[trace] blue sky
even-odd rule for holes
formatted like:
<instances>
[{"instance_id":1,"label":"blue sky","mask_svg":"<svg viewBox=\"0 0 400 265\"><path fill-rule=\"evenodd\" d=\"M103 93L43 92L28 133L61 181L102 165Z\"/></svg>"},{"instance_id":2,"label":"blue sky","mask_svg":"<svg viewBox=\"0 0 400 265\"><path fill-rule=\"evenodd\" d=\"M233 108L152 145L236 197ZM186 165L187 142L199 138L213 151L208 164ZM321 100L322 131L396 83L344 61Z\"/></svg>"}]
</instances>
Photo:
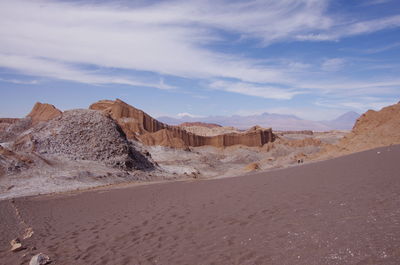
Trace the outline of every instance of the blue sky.
<instances>
[{"instance_id":1,"label":"blue sky","mask_svg":"<svg viewBox=\"0 0 400 265\"><path fill-rule=\"evenodd\" d=\"M100 99L121 99L155 116L178 116L186 114L196 116L270 113L294 114L302 118L316 120L331 119L349 110L361 113L369 109L377 109L400 101L400 2L396 0L331 0L199 1L106 1L86 0L72 1L0 0L0 117L20 117L26 115L36 101L52 103L61 109L83 108Z\"/></svg>"}]
</instances>

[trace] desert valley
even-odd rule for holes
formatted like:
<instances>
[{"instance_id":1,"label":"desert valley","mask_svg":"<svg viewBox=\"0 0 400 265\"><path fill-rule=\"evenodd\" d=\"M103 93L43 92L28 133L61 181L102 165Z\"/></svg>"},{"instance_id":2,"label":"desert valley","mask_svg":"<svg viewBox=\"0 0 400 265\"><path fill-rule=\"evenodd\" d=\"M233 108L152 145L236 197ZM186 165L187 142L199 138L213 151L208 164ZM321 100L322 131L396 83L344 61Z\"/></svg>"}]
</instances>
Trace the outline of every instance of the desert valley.
<instances>
[{"instance_id":1,"label":"desert valley","mask_svg":"<svg viewBox=\"0 0 400 265\"><path fill-rule=\"evenodd\" d=\"M215 0L211 1L191 0L0 0L0 265L363 265L400 265L400 0Z\"/></svg>"},{"instance_id":2,"label":"desert valley","mask_svg":"<svg viewBox=\"0 0 400 265\"><path fill-rule=\"evenodd\" d=\"M173 126L162 123L140 110L118 99L98 101L85 109L61 111L51 104L37 103L26 117L19 119L1 118L0 188L1 230L2 234L0 259L7 264L27 264L33 255L40 252L50 255L34 256L47 262L47 258L57 264L181 264L396 264L400 257L399 247L399 181L398 177L400 150L396 144L400 144L400 103L386 107L379 111L368 111L359 117L351 131L277 131L257 126L244 130L199 122Z\"/></svg>"}]
</instances>

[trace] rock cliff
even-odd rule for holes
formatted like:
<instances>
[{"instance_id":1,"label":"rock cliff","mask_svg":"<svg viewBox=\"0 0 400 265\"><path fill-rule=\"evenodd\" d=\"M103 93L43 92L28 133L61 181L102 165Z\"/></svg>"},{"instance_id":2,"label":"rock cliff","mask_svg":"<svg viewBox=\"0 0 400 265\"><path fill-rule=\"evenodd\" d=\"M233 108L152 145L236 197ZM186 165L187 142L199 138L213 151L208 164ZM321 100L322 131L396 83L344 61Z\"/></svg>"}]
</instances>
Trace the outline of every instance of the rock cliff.
<instances>
[{"instance_id":1,"label":"rock cliff","mask_svg":"<svg viewBox=\"0 0 400 265\"><path fill-rule=\"evenodd\" d=\"M183 148L209 145L217 147L224 147L233 145L262 146L266 143L274 141L275 137L271 129L256 128L242 133L231 133L214 136L202 136L191 133L178 126L170 126L160 122L150 116L144 112L129 105L118 99L114 101L106 100L100 101L91 105L89 109L96 110L100 110L111 116L121 127L129 139L135 139L140 141L147 145L158 145L176 148Z\"/></svg>"},{"instance_id":2,"label":"rock cliff","mask_svg":"<svg viewBox=\"0 0 400 265\"><path fill-rule=\"evenodd\" d=\"M362 151L378 147L391 145L394 144L400 144L400 103L383 108L379 111L370 110L360 116L357 120L351 132L344 137L337 145L329 145L324 148L322 156L335 156Z\"/></svg>"},{"instance_id":3,"label":"rock cliff","mask_svg":"<svg viewBox=\"0 0 400 265\"><path fill-rule=\"evenodd\" d=\"M50 120L62 114L63 113L54 106L46 103L42 103L38 102L34 105L32 111L26 116L31 118L32 120L32 125L35 125L40 122Z\"/></svg>"}]
</instances>

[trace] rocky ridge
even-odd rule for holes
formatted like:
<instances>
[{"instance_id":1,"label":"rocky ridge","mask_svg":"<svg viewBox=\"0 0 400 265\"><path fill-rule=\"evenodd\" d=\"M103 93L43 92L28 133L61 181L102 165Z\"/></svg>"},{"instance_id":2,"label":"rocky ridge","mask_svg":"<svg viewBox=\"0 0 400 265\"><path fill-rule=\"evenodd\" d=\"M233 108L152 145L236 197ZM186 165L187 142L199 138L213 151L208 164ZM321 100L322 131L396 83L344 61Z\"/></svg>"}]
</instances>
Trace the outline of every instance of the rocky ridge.
<instances>
[{"instance_id":1,"label":"rocky ridge","mask_svg":"<svg viewBox=\"0 0 400 265\"><path fill-rule=\"evenodd\" d=\"M133 149L120 128L112 119L98 111L81 109L67 111L45 123L38 124L27 134L20 136L14 144L13 149L18 151L33 152L43 155L56 155L61 154L72 160L83 160L100 161L111 167L116 167L124 170L141 169L151 169L153 166L146 157Z\"/></svg>"},{"instance_id":2,"label":"rocky ridge","mask_svg":"<svg viewBox=\"0 0 400 265\"><path fill-rule=\"evenodd\" d=\"M209 145L216 147L223 147L235 145L258 146L262 146L266 143L274 141L275 137L271 129L267 129L259 128L242 133L231 133L213 136L202 136L191 133L178 126L170 126L160 122L150 116L144 112L129 105L118 99L114 101L103 100L93 104L88 108L95 110L100 110L110 115L121 127L129 139L139 140L146 145L158 145L176 148L182 148L195 147Z\"/></svg>"},{"instance_id":3,"label":"rocky ridge","mask_svg":"<svg viewBox=\"0 0 400 265\"><path fill-rule=\"evenodd\" d=\"M318 156L325 158L333 157L352 153L389 145L400 144L400 103L398 103L393 105L385 107L378 111L369 110L358 118L351 132L344 137L336 145L326 145Z\"/></svg>"},{"instance_id":4,"label":"rocky ridge","mask_svg":"<svg viewBox=\"0 0 400 265\"><path fill-rule=\"evenodd\" d=\"M34 106L32 110L32 111L26 116L31 118L32 124L33 125L35 125L39 123L39 122L48 121L62 114L62 112L53 105L44 103L37 102Z\"/></svg>"}]
</instances>

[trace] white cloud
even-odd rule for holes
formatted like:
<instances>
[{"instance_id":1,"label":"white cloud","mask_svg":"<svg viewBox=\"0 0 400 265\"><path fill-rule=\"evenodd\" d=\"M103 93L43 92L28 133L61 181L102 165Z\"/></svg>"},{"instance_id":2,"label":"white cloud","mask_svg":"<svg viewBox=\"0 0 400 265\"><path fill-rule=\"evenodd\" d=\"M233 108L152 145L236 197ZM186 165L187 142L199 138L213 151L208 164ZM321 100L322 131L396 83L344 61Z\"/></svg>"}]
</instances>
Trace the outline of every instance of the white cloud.
<instances>
[{"instance_id":1,"label":"white cloud","mask_svg":"<svg viewBox=\"0 0 400 265\"><path fill-rule=\"evenodd\" d=\"M280 100L293 98L296 94L302 94L303 92L291 89L287 89L281 88L274 86L270 86L241 82L237 82L217 80L209 84L211 88L220 90L242 94L246 95L253 96L261 97L269 99L280 99Z\"/></svg>"},{"instance_id":2,"label":"white cloud","mask_svg":"<svg viewBox=\"0 0 400 265\"><path fill-rule=\"evenodd\" d=\"M3 82L11 83L16 84L30 85L34 85L39 84L39 81L37 80L24 80L12 79L8 79L0 78L0 81Z\"/></svg>"},{"instance_id":3,"label":"white cloud","mask_svg":"<svg viewBox=\"0 0 400 265\"><path fill-rule=\"evenodd\" d=\"M370 109L377 110L377 111L386 106L394 104L398 102L399 98L395 99L388 99L377 97L371 97L365 96L363 97L359 97L355 100L351 98L322 99L318 100L315 104L318 106L321 106L325 108L329 108L336 109L340 108L345 109L352 109L358 112L358 113L362 113Z\"/></svg>"},{"instance_id":4,"label":"white cloud","mask_svg":"<svg viewBox=\"0 0 400 265\"><path fill-rule=\"evenodd\" d=\"M364 50L362 50L362 52L369 53L377 53L392 49L399 47L400 47L400 42L397 42L387 45L381 47L368 49Z\"/></svg>"},{"instance_id":5,"label":"white cloud","mask_svg":"<svg viewBox=\"0 0 400 265\"><path fill-rule=\"evenodd\" d=\"M183 113L178 113L176 116L180 118L185 117L196 118L200 118L204 116L201 116L185 112Z\"/></svg>"},{"instance_id":6,"label":"white cloud","mask_svg":"<svg viewBox=\"0 0 400 265\"><path fill-rule=\"evenodd\" d=\"M333 59L328 59L323 62L321 66L321 68L325 71L337 71L339 70L345 65L346 61L345 59L341 58L331 58Z\"/></svg>"},{"instance_id":7,"label":"white cloud","mask_svg":"<svg viewBox=\"0 0 400 265\"><path fill-rule=\"evenodd\" d=\"M363 1L362 5L366 6L375 5L383 4L393 1L391 0L365 0L367 1Z\"/></svg>"},{"instance_id":8,"label":"white cloud","mask_svg":"<svg viewBox=\"0 0 400 265\"><path fill-rule=\"evenodd\" d=\"M363 21L355 22L354 21L348 22L343 22L339 23L339 21L333 26L329 30L323 31L317 33L303 34L299 34L295 37L299 40L316 41L320 41L339 40L343 38L353 36L372 33L382 30L400 27L400 15L395 15L393 16L385 17Z\"/></svg>"},{"instance_id":9,"label":"white cloud","mask_svg":"<svg viewBox=\"0 0 400 265\"><path fill-rule=\"evenodd\" d=\"M256 40L264 46L275 42L297 39L308 40L336 40L341 38L400 26L400 16L383 17L375 20L346 22L345 18L335 18L327 13L329 0L256 0L243 2L223 0L187 1L163 1L149 4L142 0L140 5L118 0L118 5L103 1L87 1L67 2L44 0L14 0L12 1L0 1L0 66L33 76L54 78L92 84L106 84L111 83L165 89L175 88L158 77L146 78L135 76L117 76L106 69L120 69L138 71L147 71L157 75L165 75L218 81L211 81L211 88L248 95L272 99L290 99L298 94L311 92L332 93L334 89L347 94L347 89L356 88L354 94L375 88L349 80L341 83L328 80L320 83L306 81L303 75L313 67L307 63L286 61L276 64L211 50L209 45L225 41L223 32L236 36L238 40ZM344 59L334 58L323 63L325 70L337 70L345 63ZM102 72L89 70L81 65L91 65ZM226 79L238 80L235 82L220 81ZM387 91L394 88L384 85Z\"/></svg>"},{"instance_id":10,"label":"white cloud","mask_svg":"<svg viewBox=\"0 0 400 265\"><path fill-rule=\"evenodd\" d=\"M70 69L79 70L74 64L88 64L103 67L130 69L193 78L225 77L257 82L274 82L288 79L282 70L271 67L261 66L256 61L236 56L216 53L201 46L219 38L213 29L232 31L248 36L261 38L266 42L274 39L285 38L294 31L306 28L321 27L317 17L322 11L319 3L317 8L309 5L314 0L305 0L299 1L287 0L275 5L272 1L237 4L220 1L212 4L199 1L189 3L182 1L156 4L138 7L121 8L107 4L93 6L59 2L15 0L11 2L4 1L0 2L0 35L2 39L0 46L0 53L11 55L45 59L67 64ZM64 79L64 75L58 77Z\"/></svg>"},{"instance_id":11,"label":"white cloud","mask_svg":"<svg viewBox=\"0 0 400 265\"><path fill-rule=\"evenodd\" d=\"M36 76L40 76L52 78L57 78L70 81L95 84L119 84L135 86L152 87L163 89L171 89L175 87L164 84L162 79L157 83L135 80L128 77L113 76L101 75L94 72L79 70L73 67L70 67L66 64L48 60L26 56L10 55L0 54L0 67L6 67L20 72L24 74Z\"/></svg>"}]
</instances>

